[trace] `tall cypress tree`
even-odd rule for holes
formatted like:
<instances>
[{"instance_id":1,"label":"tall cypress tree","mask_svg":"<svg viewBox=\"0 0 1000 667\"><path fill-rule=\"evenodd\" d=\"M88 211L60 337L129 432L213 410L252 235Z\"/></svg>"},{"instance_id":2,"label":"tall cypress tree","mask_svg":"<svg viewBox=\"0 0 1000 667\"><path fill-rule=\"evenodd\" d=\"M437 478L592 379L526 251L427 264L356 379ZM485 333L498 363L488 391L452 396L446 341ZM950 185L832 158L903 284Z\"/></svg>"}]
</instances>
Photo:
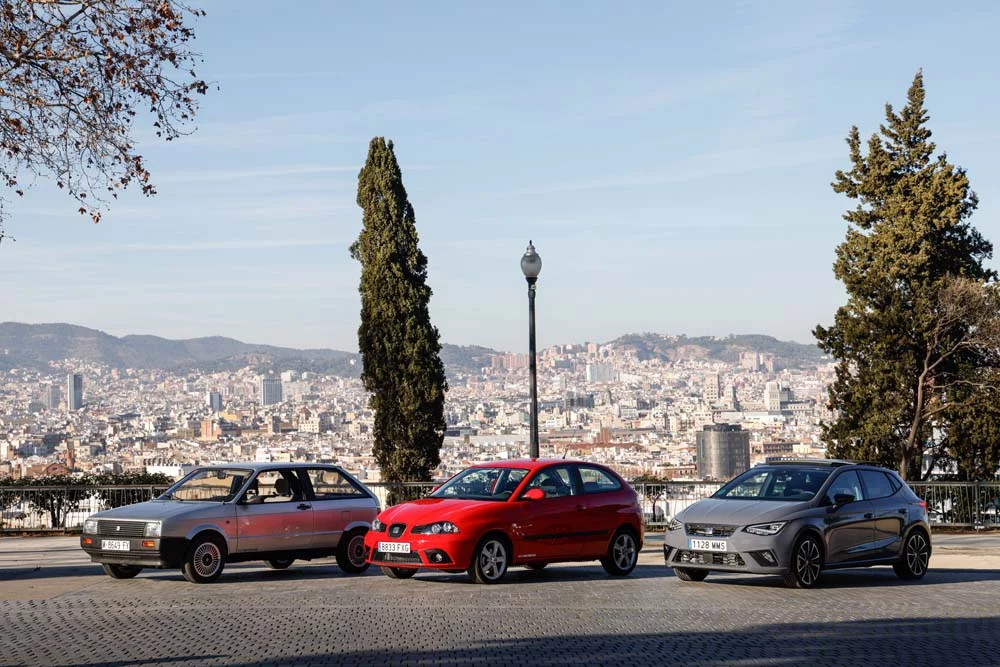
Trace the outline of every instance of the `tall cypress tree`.
<instances>
[{"instance_id":1,"label":"tall cypress tree","mask_svg":"<svg viewBox=\"0 0 1000 667\"><path fill-rule=\"evenodd\" d=\"M371 392L370 405L375 414L373 451L385 480L390 482L428 480L440 462L439 453L446 425L443 413L447 386L437 330L431 323L428 308L431 290L427 285L427 259L419 248L413 208L408 201L392 142L377 136L371 140L366 163L359 175L357 202L363 211L363 227L358 239L351 247L351 254L362 266L359 290L361 297L361 323L359 329L359 348L363 362L362 380L366 389Z\"/></svg>"},{"instance_id":2,"label":"tall cypress tree","mask_svg":"<svg viewBox=\"0 0 1000 667\"><path fill-rule=\"evenodd\" d=\"M898 113L887 103L884 124L868 141L865 156L857 127L852 128L847 139L852 169L836 172L833 189L858 203L843 216L848 222L847 238L837 247L834 274L846 287L849 302L837 310L833 327L817 326L814 332L820 347L837 358L836 377L829 390L830 406L837 411L837 421L824 427L824 438L832 455L876 461L899 470L905 479L920 478L923 454L937 441L945 444L949 414L957 415L958 387L967 386L967 377L985 362L980 353L987 347L970 343L977 330L966 315L974 310L969 303L989 303L993 293L983 295L983 284L996 278L982 263L992 255L992 245L967 221L979 203L964 170L949 163L945 153L936 157L924 104L925 92L920 71L909 88L906 106ZM931 456L947 456L939 448Z\"/></svg>"}]
</instances>

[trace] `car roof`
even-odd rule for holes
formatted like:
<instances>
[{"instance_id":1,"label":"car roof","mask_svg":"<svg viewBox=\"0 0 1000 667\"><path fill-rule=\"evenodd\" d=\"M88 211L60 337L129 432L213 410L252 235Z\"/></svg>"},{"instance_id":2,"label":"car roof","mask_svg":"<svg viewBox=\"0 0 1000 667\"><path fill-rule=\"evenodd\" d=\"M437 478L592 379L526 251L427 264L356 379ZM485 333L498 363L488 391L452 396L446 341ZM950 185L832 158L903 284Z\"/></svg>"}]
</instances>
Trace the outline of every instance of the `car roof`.
<instances>
[{"instance_id":1,"label":"car roof","mask_svg":"<svg viewBox=\"0 0 1000 667\"><path fill-rule=\"evenodd\" d=\"M221 469L244 468L256 471L265 470L270 470L280 468L312 468L321 467L343 469L339 466L331 463L286 462L285 462L234 462L230 463L222 463L196 466L195 469Z\"/></svg>"},{"instance_id":2,"label":"car roof","mask_svg":"<svg viewBox=\"0 0 1000 667\"><path fill-rule=\"evenodd\" d=\"M594 465L600 467L607 467L602 465L588 462L571 459L553 458L537 458L531 459L500 460L496 461L476 463L468 467L476 468L483 467L516 468L526 468L530 470L536 470L554 464L577 464Z\"/></svg>"},{"instance_id":3,"label":"car roof","mask_svg":"<svg viewBox=\"0 0 1000 667\"><path fill-rule=\"evenodd\" d=\"M770 466L774 467L785 466L806 466L818 468L825 468L823 467L835 468L849 466L877 469L882 471L895 472L890 469L874 463L841 459L829 459L809 458L789 457L777 456L775 457L767 457L764 464L758 464L758 466Z\"/></svg>"}]
</instances>

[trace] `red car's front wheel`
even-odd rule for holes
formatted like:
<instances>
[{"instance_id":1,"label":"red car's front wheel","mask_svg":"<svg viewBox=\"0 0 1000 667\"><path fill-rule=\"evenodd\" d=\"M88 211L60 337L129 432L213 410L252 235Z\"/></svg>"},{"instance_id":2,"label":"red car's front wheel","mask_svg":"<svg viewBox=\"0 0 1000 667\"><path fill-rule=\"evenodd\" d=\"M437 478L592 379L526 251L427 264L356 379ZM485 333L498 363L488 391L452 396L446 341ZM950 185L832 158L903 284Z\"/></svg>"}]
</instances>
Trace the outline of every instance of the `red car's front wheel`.
<instances>
[{"instance_id":1,"label":"red car's front wheel","mask_svg":"<svg viewBox=\"0 0 1000 667\"><path fill-rule=\"evenodd\" d=\"M481 540L473 554L473 560L468 570L468 574L474 581L484 584L492 584L500 582L506 574L510 559L510 548L505 539L495 535L489 535Z\"/></svg>"}]
</instances>

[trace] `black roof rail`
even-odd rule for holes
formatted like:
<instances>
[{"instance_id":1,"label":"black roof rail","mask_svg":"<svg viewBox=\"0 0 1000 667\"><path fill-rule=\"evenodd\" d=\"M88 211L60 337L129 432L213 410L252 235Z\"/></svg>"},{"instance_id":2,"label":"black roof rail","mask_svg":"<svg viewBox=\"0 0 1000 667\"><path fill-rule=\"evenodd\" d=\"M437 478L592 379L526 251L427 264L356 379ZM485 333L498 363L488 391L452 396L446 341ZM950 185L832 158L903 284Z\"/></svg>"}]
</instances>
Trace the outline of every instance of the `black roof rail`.
<instances>
[{"instance_id":1,"label":"black roof rail","mask_svg":"<svg viewBox=\"0 0 1000 667\"><path fill-rule=\"evenodd\" d=\"M772 456L765 459L765 465L783 464L788 465L803 465L826 466L837 467L851 465L855 465L859 462L839 459L813 458L782 456Z\"/></svg>"}]
</instances>

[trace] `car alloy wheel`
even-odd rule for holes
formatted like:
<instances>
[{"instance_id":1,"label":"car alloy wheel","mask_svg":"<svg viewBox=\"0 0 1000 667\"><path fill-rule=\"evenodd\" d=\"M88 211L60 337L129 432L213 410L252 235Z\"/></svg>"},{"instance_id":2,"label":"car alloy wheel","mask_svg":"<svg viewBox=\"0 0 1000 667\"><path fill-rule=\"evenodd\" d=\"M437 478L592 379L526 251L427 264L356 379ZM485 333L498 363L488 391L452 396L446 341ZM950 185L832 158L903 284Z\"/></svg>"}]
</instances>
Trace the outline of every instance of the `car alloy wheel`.
<instances>
[{"instance_id":1,"label":"car alloy wheel","mask_svg":"<svg viewBox=\"0 0 1000 667\"><path fill-rule=\"evenodd\" d=\"M815 537L807 535L797 542L793 553L790 572L785 576L785 583L791 587L800 588L812 588L817 584L823 565L823 558L819 543Z\"/></svg>"},{"instance_id":2,"label":"car alloy wheel","mask_svg":"<svg viewBox=\"0 0 1000 667\"><path fill-rule=\"evenodd\" d=\"M901 578L914 580L922 578L928 569L930 554L930 545L922 530L914 530L908 537L905 543L901 560L894 566L894 570Z\"/></svg>"},{"instance_id":3,"label":"car alloy wheel","mask_svg":"<svg viewBox=\"0 0 1000 667\"><path fill-rule=\"evenodd\" d=\"M613 537L606 557L600 561L606 572L615 576L623 576L631 573L637 564L638 551L636 540L632 532L627 529L620 529Z\"/></svg>"},{"instance_id":4,"label":"car alloy wheel","mask_svg":"<svg viewBox=\"0 0 1000 667\"><path fill-rule=\"evenodd\" d=\"M369 566L365 559L365 537L368 530L362 529L354 529L343 536L336 552L336 560L342 571L351 574L360 574L367 570Z\"/></svg>"},{"instance_id":5,"label":"car alloy wheel","mask_svg":"<svg viewBox=\"0 0 1000 667\"><path fill-rule=\"evenodd\" d=\"M499 582L506 574L508 563L508 550L506 545L499 537L489 537L483 541L475 552L473 564L470 568L469 574L472 578L480 583L490 584Z\"/></svg>"},{"instance_id":6,"label":"car alloy wheel","mask_svg":"<svg viewBox=\"0 0 1000 667\"><path fill-rule=\"evenodd\" d=\"M218 569L221 563L221 552L216 544L210 541L206 541L198 546L195 550L193 557L193 567L196 573L201 577L208 578L214 575Z\"/></svg>"},{"instance_id":7,"label":"car alloy wheel","mask_svg":"<svg viewBox=\"0 0 1000 667\"><path fill-rule=\"evenodd\" d=\"M195 539L191 545L186 555L182 570L185 578L192 583L209 583L216 580L221 574L225 564L226 556L225 548L221 538L207 535Z\"/></svg>"}]
</instances>

